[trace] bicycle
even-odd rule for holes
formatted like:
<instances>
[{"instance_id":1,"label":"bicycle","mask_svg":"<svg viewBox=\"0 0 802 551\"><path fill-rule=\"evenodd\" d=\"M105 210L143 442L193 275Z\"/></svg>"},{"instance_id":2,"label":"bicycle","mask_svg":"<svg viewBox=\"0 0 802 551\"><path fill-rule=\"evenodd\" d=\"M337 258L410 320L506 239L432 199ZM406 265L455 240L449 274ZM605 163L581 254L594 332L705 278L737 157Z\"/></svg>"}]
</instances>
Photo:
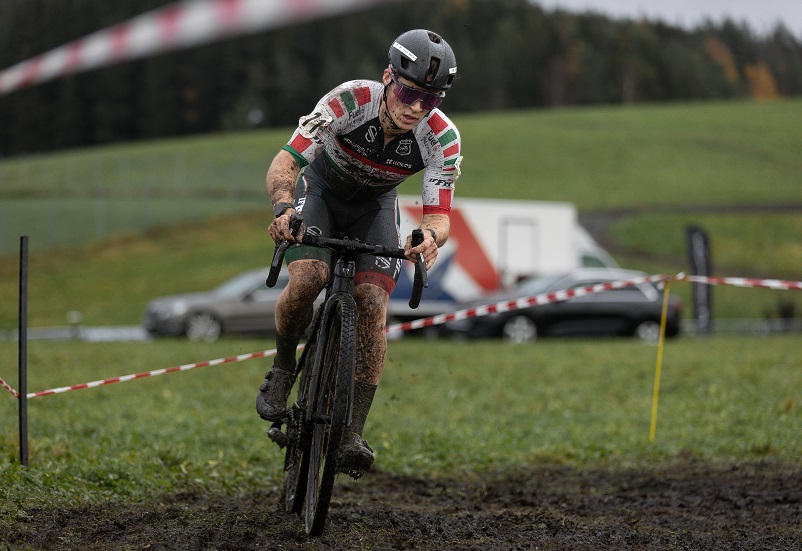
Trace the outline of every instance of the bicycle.
<instances>
[{"instance_id":1,"label":"bicycle","mask_svg":"<svg viewBox=\"0 0 802 551\"><path fill-rule=\"evenodd\" d=\"M362 254L405 259L404 249L370 244L345 237L329 238L306 232L303 237L303 245L331 249L334 253L334 267L327 283L324 302L315 312L306 344L297 363L294 379L301 375L296 401L290 406L283 420L272 423L267 436L282 449L286 448L284 467L286 474L283 497L286 513L303 514L305 530L308 535L317 536L323 532L333 489L342 433L351 420L356 353L356 310L354 277L357 258ZM418 308L423 288L428 285L424 258L419 253L416 264L413 291L409 302L410 308ZM283 240L275 250L267 280L269 288L275 285L285 253L291 243ZM302 223L302 217L296 213L291 218L292 232L295 236ZM413 247L423 242L422 230L413 230ZM363 472L347 471L356 480Z\"/></svg>"}]
</instances>

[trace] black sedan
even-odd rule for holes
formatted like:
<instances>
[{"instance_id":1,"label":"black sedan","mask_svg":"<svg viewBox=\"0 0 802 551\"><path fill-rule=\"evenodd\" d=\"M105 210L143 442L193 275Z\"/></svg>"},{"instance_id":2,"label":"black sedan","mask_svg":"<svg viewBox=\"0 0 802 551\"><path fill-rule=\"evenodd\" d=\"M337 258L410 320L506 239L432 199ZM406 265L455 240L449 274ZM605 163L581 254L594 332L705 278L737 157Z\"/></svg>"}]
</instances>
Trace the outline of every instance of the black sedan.
<instances>
[{"instance_id":1,"label":"black sedan","mask_svg":"<svg viewBox=\"0 0 802 551\"><path fill-rule=\"evenodd\" d=\"M499 337L514 342L534 341L539 336L612 336L617 335L634 336L647 341L656 341L659 335L664 293L654 283L647 283L575 297L567 300L448 322L445 328L452 334L471 337ZM599 268L582 268L570 272L534 278L523 281L511 290L483 297L480 301L460 306L462 308L492 304L515 299L605 283L641 278L647 274L630 270ZM674 337L680 333L681 302L671 295L667 314L666 337Z\"/></svg>"}]
</instances>

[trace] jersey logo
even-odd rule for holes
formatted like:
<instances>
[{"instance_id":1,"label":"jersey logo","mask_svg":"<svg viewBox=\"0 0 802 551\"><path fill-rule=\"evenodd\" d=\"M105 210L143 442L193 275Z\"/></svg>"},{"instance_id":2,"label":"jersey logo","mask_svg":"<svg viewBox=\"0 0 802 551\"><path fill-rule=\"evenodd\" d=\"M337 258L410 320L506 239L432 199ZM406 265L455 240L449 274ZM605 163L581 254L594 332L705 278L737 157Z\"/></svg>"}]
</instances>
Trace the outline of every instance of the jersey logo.
<instances>
[{"instance_id":1,"label":"jersey logo","mask_svg":"<svg viewBox=\"0 0 802 551\"><path fill-rule=\"evenodd\" d=\"M329 113L324 111L318 111L302 117L299 120L299 131L302 136L308 139L313 139L321 129L329 126L333 119Z\"/></svg>"},{"instance_id":2,"label":"jersey logo","mask_svg":"<svg viewBox=\"0 0 802 551\"><path fill-rule=\"evenodd\" d=\"M372 126L369 126L366 133L365 134L365 139L370 143L376 142L375 141L375 140L378 134L378 129L374 126L370 125Z\"/></svg>"},{"instance_id":3,"label":"jersey logo","mask_svg":"<svg viewBox=\"0 0 802 551\"><path fill-rule=\"evenodd\" d=\"M400 155L409 155L412 150L412 139L402 139L396 149L396 153Z\"/></svg>"}]
</instances>

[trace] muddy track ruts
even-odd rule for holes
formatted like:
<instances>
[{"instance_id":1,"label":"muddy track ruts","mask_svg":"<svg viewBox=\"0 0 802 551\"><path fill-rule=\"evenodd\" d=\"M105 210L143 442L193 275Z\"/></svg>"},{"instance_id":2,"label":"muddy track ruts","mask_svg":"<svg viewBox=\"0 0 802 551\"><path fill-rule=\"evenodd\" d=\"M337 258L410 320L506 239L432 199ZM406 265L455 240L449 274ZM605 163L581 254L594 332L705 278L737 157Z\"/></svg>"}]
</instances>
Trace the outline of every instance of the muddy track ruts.
<instances>
[{"instance_id":1,"label":"muddy track ruts","mask_svg":"<svg viewBox=\"0 0 802 551\"><path fill-rule=\"evenodd\" d=\"M258 493L235 496L210 495L198 492L161 496L136 504L122 503L27 511L26 517L2 532L1 546L41 549L289 549L712 549L802 549L802 466L765 461L735 464L712 464L690 458L652 469L612 469L541 466L513 473L477 475L457 479L419 478L373 471L357 482L338 482L326 530L320 538L305 537L301 520L278 509L279 490L274 486Z\"/></svg>"}]
</instances>

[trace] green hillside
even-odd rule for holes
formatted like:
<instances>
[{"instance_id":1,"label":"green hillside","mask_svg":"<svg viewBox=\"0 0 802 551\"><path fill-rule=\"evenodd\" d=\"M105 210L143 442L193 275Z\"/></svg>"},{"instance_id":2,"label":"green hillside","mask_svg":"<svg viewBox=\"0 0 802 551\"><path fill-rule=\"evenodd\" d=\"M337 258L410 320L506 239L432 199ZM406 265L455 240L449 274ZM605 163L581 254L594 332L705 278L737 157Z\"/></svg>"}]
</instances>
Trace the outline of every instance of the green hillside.
<instances>
[{"instance_id":1,"label":"green hillside","mask_svg":"<svg viewBox=\"0 0 802 551\"><path fill-rule=\"evenodd\" d=\"M802 116L802 99L761 103L741 102L599 107L488 113L452 116L462 133L464 158L457 196L575 202L583 219L605 215L606 222L596 235L623 266L672 274L686 269L684 227L695 222L710 231L717 274L802 280L802 253L798 236L802 234L802 135L797 128ZM271 218L264 186L264 170L292 130L286 129L125 144L0 161L0 294L0 330L16 325L17 255L20 234L29 235L33 256L31 270L31 325L63 324L67 310L81 310L87 324L136 323L147 299L161 294L207 288L243 269L264 263L272 247L265 230ZM775 310L780 296L774 291L721 289L715 315L727 317L760 317ZM413 178L399 189L403 194L419 194L420 178ZM792 207L777 213L776 206Z\"/></svg>"}]
</instances>

